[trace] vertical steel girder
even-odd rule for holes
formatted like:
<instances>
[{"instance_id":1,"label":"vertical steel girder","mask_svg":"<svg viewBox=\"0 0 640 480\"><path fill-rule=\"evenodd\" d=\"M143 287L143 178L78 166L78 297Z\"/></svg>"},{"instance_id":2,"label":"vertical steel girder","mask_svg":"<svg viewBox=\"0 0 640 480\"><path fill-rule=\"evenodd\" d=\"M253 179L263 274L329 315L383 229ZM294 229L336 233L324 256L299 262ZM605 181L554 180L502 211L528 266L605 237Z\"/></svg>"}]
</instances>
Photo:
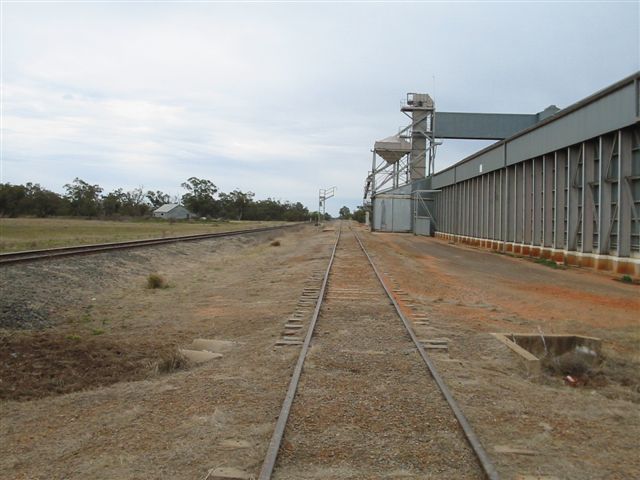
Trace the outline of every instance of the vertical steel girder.
<instances>
[{"instance_id":1,"label":"vertical steel girder","mask_svg":"<svg viewBox=\"0 0 640 480\"><path fill-rule=\"evenodd\" d=\"M436 205L436 219L440 219L440 231L464 236L559 250L623 257L640 257L640 123L550 153L464 180L443 188Z\"/></svg>"}]
</instances>

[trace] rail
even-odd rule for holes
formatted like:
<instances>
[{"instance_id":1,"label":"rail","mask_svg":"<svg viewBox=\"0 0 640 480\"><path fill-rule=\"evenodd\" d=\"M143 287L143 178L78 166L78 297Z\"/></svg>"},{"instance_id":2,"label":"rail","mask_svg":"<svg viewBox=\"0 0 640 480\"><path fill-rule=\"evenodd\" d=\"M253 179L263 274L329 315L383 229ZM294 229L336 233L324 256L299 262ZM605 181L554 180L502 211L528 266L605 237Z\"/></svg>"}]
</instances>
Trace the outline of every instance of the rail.
<instances>
[{"instance_id":1,"label":"rail","mask_svg":"<svg viewBox=\"0 0 640 480\"><path fill-rule=\"evenodd\" d=\"M353 232L358 243L395 310L416 347L429 372L452 411L462 429L466 439L475 454L486 477L490 480L498 480L499 476L495 467L459 406L411 327L409 321L403 313L356 232L350 228ZM260 480L270 480L272 475L281 445L285 430L310 344L324 299L331 269L334 262L336 252L342 232L342 224L341 224L322 283L317 302L284 400L258 478Z\"/></svg>"},{"instance_id":2,"label":"rail","mask_svg":"<svg viewBox=\"0 0 640 480\"><path fill-rule=\"evenodd\" d=\"M478 459L487 478L491 480L498 480L499 476L495 467L464 414L437 370L435 365L426 352L409 323L410 322L402 312L400 306L383 280L381 275L356 232L354 231L355 237L368 260L382 286L402 321L404 326L419 352L431 375L454 414L463 431L468 442Z\"/></svg>"},{"instance_id":3,"label":"rail","mask_svg":"<svg viewBox=\"0 0 640 480\"><path fill-rule=\"evenodd\" d=\"M201 240L262 232L288 228L301 225L299 222L294 224L229 231L179 236L128 241L75 246L36 250L4 253L0 255L0 265L14 264L56 258L104 252L115 250L119 250L166 244Z\"/></svg>"},{"instance_id":4,"label":"rail","mask_svg":"<svg viewBox=\"0 0 640 480\"><path fill-rule=\"evenodd\" d=\"M258 479L261 480L270 480L280 448L286 425L297 389L302 372L303 365L306 357L325 294L330 271L334 261L335 255L342 231L342 224L339 230L323 280L316 305L291 379L288 388L277 422L268 447L267 452Z\"/></svg>"}]
</instances>

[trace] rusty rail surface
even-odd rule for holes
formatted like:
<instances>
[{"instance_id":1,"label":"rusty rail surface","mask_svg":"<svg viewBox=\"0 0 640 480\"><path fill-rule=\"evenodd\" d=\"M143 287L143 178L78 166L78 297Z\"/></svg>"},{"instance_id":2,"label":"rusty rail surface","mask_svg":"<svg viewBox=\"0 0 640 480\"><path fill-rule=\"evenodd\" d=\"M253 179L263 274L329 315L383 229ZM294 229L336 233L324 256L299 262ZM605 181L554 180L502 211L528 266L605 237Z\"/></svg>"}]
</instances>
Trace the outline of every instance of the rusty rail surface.
<instances>
[{"instance_id":1,"label":"rusty rail surface","mask_svg":"<svg viewBox=\"0 0 640 480\"><path fill-rule=\"evenodd\" d=\"M295 224L220 232L189 235L128 241L97 244L75 246L36 250L4 253L0 255L0 265L13 264L47 259L81 255L111 251L174 243L203 240L215 238L256 233L288 228L300 225L302 223L295 223Z\"/></svg>"},{"instance_id":2,"label":"rusty rail surface","mask_svg":"<svg viewBox=\"0 0 640 480\"><path fill-rule=\"evenodd\" d=\"M303 366L315 328L326 290L330 271L334 261L335 255L342 230L342 223L340 225L337 236L330 258L328 266L325 272L318 298L293 374L273 433L266 454L258 479L261 480L270 480L280 448L285 429L302 372Z\"/></svg>"},{"instance_id":3,"label":"rusty rail surface","mask_svg":"<svg viewBox=\"0 0 640 480\"><path fill-rule=\"evenodd\" d=\"M421 357L442 394L449 405L462 429L467 440L479 461L484 472L487 478L491 480L499 480L499 475L489 456L476 435L466 417L439 373L435 365L420 342L412 328L410 322L402 312L399 305L384 281L382 276L364 246L357 233L353 232L363 252L367 258L377 277L403 323L404 327L414 343Z\"/></svg>"},{"instance_id":4,"label":"rusty rail surface","mask_svg":"<svg viewBox=\"0 0 640 480\"><path fill-rule=\"evenodd\" d=\"M386 294L391 301L404 326L415 345L429 372L454 414L463 431L466 438L478 460L486 477L490 480L499 480L499 476L491 460L450 391L412 329L409 321L404 315L365 248L357 233L350 226L360 247L367 258ZM325 294L330 272L342 231L342 221L324 277L313 315L282 405L281 410L264 459L258 480L270 480L274 469L295 395L297 390L304 363L316 325Z\"/></svg>"}]
</instances>

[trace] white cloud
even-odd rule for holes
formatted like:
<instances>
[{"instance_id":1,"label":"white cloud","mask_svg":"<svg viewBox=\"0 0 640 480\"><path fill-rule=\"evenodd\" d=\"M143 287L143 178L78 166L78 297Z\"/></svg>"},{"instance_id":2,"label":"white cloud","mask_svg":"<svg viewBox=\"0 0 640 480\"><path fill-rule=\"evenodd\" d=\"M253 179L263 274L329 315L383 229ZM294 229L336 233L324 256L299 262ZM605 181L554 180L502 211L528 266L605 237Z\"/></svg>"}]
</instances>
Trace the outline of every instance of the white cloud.
<instances>
[{"instance_id":1,"label":"white cloud","mask_svg":"<svg viewBox=\"0 0 640 480\"><path fill-rule=\"evenodd\" d=\"M347 4L95 4L63 3L5 4L3 23L3 112L2 181L17 183L34 181L57 190L77 175L108 188L144 186L179 191L179 183L193 175L212 179L223 191L238 187L264 196L305 201L313 209L318 188L337 184L336 210L345 202L354 207L361 195L373 142L394 132L407 120L397 109L407 90L433 92L438 109L454 111L506 111L532 114L552 103L564 106L638 69L638 4L609 2L600 4ZM436 164L442 168L474 150L476 146L448 142L441 146ZM608 35L593 35L592 23Z\"/></svg>"}]
</instances>

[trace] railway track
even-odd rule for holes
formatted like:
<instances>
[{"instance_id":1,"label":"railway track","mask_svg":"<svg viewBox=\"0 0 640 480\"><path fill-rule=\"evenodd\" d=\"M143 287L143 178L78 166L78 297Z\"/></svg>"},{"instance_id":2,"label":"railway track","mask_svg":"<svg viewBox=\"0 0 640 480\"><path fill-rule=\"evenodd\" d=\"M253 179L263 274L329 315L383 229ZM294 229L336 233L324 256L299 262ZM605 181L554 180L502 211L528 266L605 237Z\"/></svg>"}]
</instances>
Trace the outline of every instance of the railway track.
<instances>
[{"instance_id":1,"label":"railway track","mask_svg":"<svg viewBox=\"0 0 640 480\"><path fill-rule=\"evenodd\" d=\"M115 250L120 250L175 243L241 235L275 230L292 227L300 224L295 224L272 227L265 227L224 232L210 233L139 240L119 242L86 245L37 250L14 252L0 254L0 265L12 264L64 257L90 254L110 251Z\"/></svg>"},{"instance_id":2,"label":"railway track","mask_svg":"<svg viewBox=\"0 0 640 480\"><path fill-rule=\"evenodd\" d=\"M383 478L498 478L495 468L411 327L410 322L402 313L355 231L341 226L292 377L258 479Z\"/></svg>"}]
</instances>

